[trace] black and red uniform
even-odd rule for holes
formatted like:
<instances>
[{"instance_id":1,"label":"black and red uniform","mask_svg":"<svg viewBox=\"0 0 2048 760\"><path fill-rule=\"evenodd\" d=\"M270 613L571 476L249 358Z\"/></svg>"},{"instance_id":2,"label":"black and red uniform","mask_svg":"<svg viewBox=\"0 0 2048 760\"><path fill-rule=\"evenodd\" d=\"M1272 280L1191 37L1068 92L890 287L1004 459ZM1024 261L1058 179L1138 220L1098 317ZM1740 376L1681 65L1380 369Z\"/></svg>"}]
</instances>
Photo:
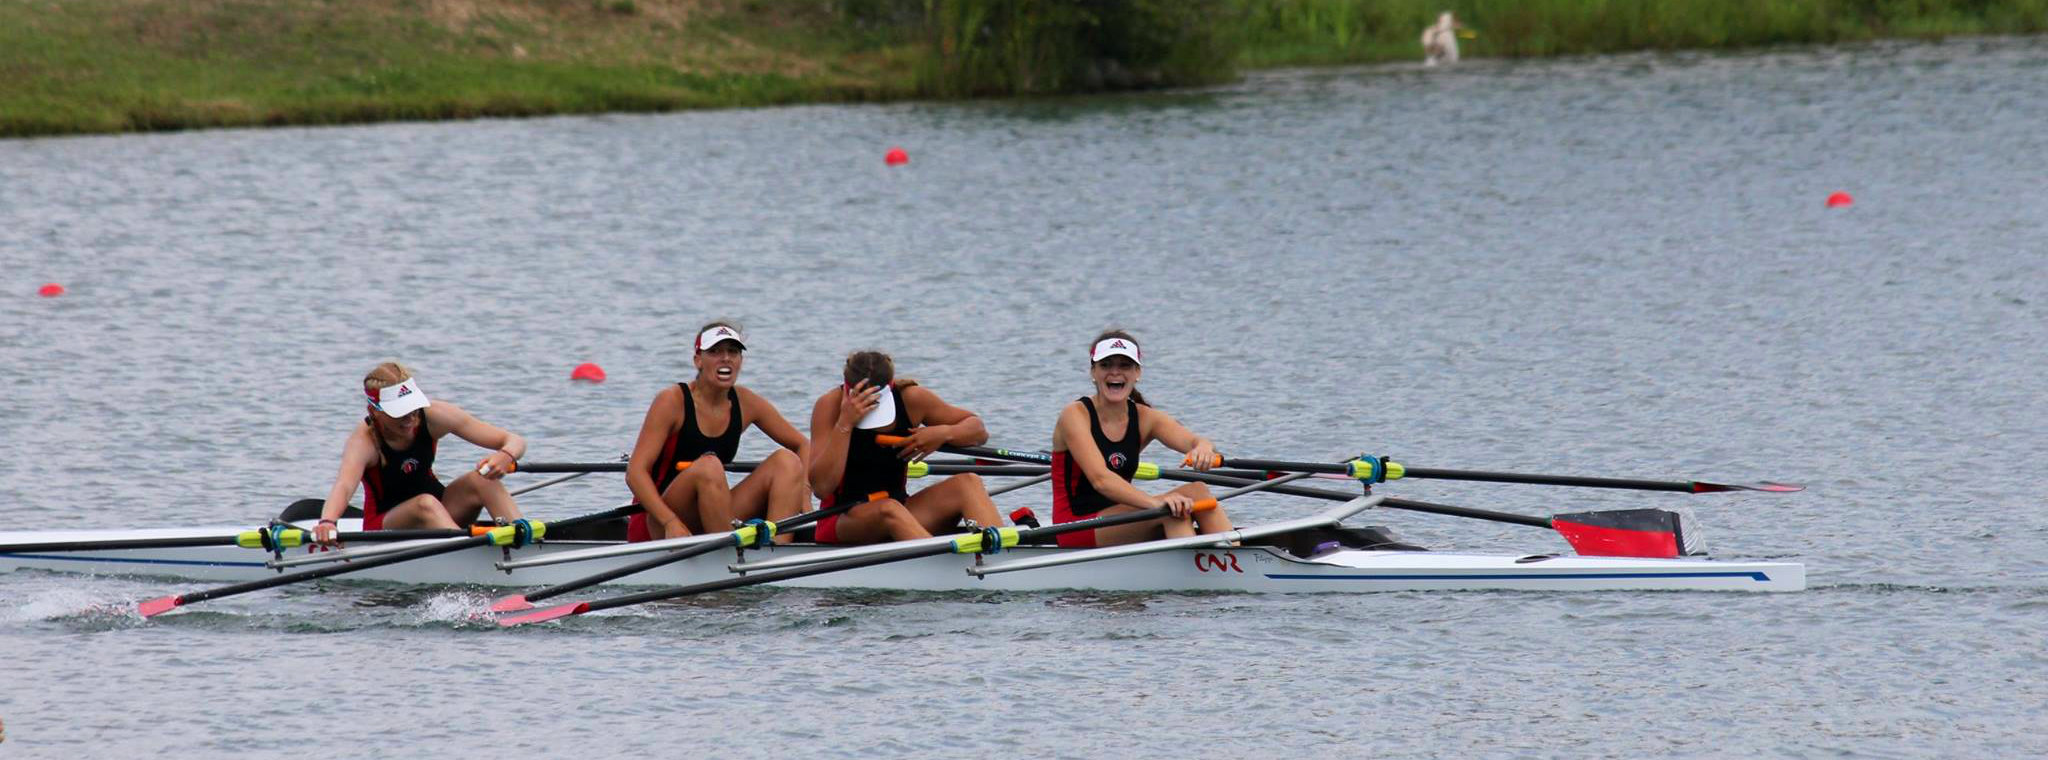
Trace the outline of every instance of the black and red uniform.
<instances>
[{"instance_id":1,"label":"black and red uniform","mask_svg":"<svg viewBox=\"0 0 2048 760\"><path fill-rule=\"evenodd\" d=\"M729 422L723 433L716 437L707 436L700 430L692 392L687 383L677 383L682 393L685 416L675 434L665 443L650 472L658 493L663 492L680 474L676 468L677 463L694 461L707 453L713 453L722 464L730 464L736 457L743 427L741 404L736 389L729 389L727 395L730 407ZM653 539L644 511L628 518L628 542L641 542ZM723 530L729 526L702 526L707 531Z\"/></svg>"},{"instance_id":2,"label":"black and red uniform","mask_svg":"<svg viewBox=\"0 0 2048 760\"><path fill-rule=\"evenodd\" d=\"M1089 518L1117 503L1095 489L1082 468L1072 458L1069 451L1057 451L1052 454L1051 470L1054 498L1054 523L1066 523ZM1089 416L1089 431L1108 468L1127 482L1132 481L1139 467L1139 456L1143 442L1140 430L1138 404L1133 400L1127 400L1127 426L1121 437L1113 442L1102 433L1099 415L1090 397L1079 398ZM1064 547L1096 547L1094 530L1066 532L1057 537L1058 545Z\"/></svg>"},{"instance_id":3,"label":"black and red uniform","mask_svg":"<svg viewBox=\"0 0 2048 760\"><path fill-rule=\"evenodd\" d=\"M900 388L892 384L890 388L896 411L895 418L888 427L880 429L854 429L850 432L846 457L839 485L834 493L821 500L820 509L830 509L836 504L865 502L871 493L886 491L892 499L907 503L907 461L899 457L901 449L882 445L876 442L877 435L906 436L912 428ZM841 515L833 515L817 521L814 536L815 543L829 544L838 542L836 523Z\"/></svg>"},{"instance_id":4,"label":"black and red uniform","mask_svg":"<svg viewBox=\"0 0 2048 760\"><path fill-rule=\"evenodd\" d=\"M369 531L381 530L386 512L422 494L430 494L439 499L444 495L444 487L431 471L438 443L430 430L423 410L414 412L420 416L414 440L403 450L392 449L385 441L370 418L366 416L365 421L381 453L381 462L366 467L362 477L365 493L362 528Z\"/></svg>"}]
</instances>

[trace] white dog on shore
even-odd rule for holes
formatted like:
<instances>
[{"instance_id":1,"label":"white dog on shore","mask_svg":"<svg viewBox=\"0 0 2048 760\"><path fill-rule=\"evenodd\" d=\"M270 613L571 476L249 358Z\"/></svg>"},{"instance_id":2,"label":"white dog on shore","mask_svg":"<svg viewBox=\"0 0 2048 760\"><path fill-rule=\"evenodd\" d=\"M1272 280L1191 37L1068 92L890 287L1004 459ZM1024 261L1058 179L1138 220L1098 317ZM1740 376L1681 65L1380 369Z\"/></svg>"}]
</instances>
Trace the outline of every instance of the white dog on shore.
<instances>
[{"instance_id":1,"label":"white dog on shore","mask_svg":"<svg viewBox=\"0 0 2048 760\"><path fill-rule=\"evenodd\" d=\"M1459 53L1456 30L1463 27L1458 24L1450 11L1444 11L1439 17L1436 23L1422 31L1421 40L1425 54L1425 65L1434 66L1440 63L1456 63L1459 59Z\"/></svg>"}]
</instances>

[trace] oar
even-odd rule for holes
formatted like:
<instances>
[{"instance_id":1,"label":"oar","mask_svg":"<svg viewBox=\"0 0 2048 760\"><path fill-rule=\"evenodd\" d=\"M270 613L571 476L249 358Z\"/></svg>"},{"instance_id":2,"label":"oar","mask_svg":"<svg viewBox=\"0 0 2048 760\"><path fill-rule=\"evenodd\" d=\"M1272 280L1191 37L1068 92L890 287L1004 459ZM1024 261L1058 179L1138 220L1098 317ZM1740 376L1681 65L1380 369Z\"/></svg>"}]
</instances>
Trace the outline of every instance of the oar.
<instances>
[{"instance_id":1,"label":"oar","mask_svg":"<svg viewBox=\"0 0 2048 760\"><path fill-rule=\"evenodd\" d=\"M1317 515L1263 525L1235 529L1218 533L1157 540L1071 552L1062 552L1029 559L968 568L966 572L977 577L1009 572L1060 566L1178 549L1218 546L1241 542L1253 539L1334 525L1355 514L1385 501L1389 497L1376 495L1361 495L1338 507Z\"/></svg>"},{"instance_id":2,"label":"oar","mask_svg":"<svg viewBox=\"0 0 2048 760\"><path fill-rule=\"evenodd\" d=\"M225 535L45 542L0 544L0 554L47 552L109 551L129 549L152 549L234 545L252 549L293 548L314 542L310 531L290 526L273 526ZM449 530L396 530L340 533L339 537L346 541L374 542L453 538L472 535L469 531Z\"/></svg>"},{"instance_id":3,"label":"oar","mask_svg":"<svg viewBox=\"0 0 2048 760\"><path fill-rule=\"evenodd\" d=\"M1555 530L1581 555L1671 558L1678 556L1686 545L1678 515L1669 511L1652 509L1616 510L1560 514L1549 518L1388 497L1379 506L1418 512L1530 526ZM1161 477L1172 480L1232 486L1261 481L1197 471L1161 470ZM1354 495L1313 488L1283 486L1273 489L1277 493L1340 501L1352 499Z\"/></svg>"},{"instance_id":4,"label":"oar","mask_svg":"<svg viewBox=\"0 0 2048 760\"><path fill-rule=\"evenodd\" d=\"M964 446L944 445L939 448L939 452L989 459L1039 464L1051 464L1051 455L1043 451L1027 451L981 446ZM876 440L878 445L894 447L900 447L907 444L909 439L903 436L877 435Z\"/></svg>"},{"instance_id":5,"label":"oar","mask_svg":"<svg viewBox=\"0 0 2048 760\"><path fill-rule=\"evenodd\" d=\"M536 610L525 614L500 618L500 625L509 627L558 619L590 612L768 583L949 553L969 554L991 552L1071 532L1159 519L1171 515L1169 507L1160 507L1031 529L1021 529L1014 526L994 528L958 535L943 543L933 544L927 539L880 545L875 553L841 560L591 601L574 602ZM1278 486L1284 479L1256 482L1198 502L1192 507L1198 511L1213 509L1222 499Z\"/></svg>"},{"instance_id":6,"label":"oar","mask_svg":"<svg viewBox=\"0 0 2048 760\"><path fill-rule=\"evenodd\" d=\"M780 532L807 525L828 517L843 514L858 504L848 503L821 510L806 512L780 522L765 521L743 525L724 536L713 537L730 539L704 541L666 554L522 594L510 595L496 600L490 609L494 612L514 612L532 609L534 602L661 567L728 547L743 548L764 545ZM887 497L886 491L870 495L868 502Z\"/></svg>"},{"instance_id":7,"label":"oar","mask_svg":"<svg viewBox=\"0 0 2048 760\"><path fill-rule=\"evenodd\" d=\"M916 478L931 475L948 475L970 473L991 476L1034 476L1046 473L1044 466L1017 466L985 465L968 462L915 462L909 468L908 477ZM520 466L520 471L528 472L623 472L629 464L620 462L564 463L539 462ZM740 461L724 464L725 471L740 473L751 472L760 466L760 462Z\"/></svg>"},{"instance_id":8,"label":"oar","mask_svg":"<svg viewBox=\"0 0 2048 760\"><path fill-rule=\"evenodd\" d=\"M1218 458L1217 465L1260 471L1303 471L1319 473L1335 473L1370 482L1408 478L1457 480L1695 493L1735 491L1753 491L1784 493L1803 491L1805 486L1767 481L1752 483L1718 483L1698 481L1667 481L1423 468L1406 466L1383 457L1362 456L1346 463L1304 462L1242 458Z\"/></svg>"},{"instance_id":9,"label":"oar","mask_svg":"<svg viewBox=\"0 0 2048 760\"><path fill-rule=\"evenodd\" d=\"M360 561L283 574L270 578L149 600L138 605L138 613L147 618L188 604L311 580L365 570L406 561L439 555L485 545L521 545L544 536L550 525L558 529L629 516L642 510L638 505L629 505L609 510L570 518L552 523L537 521L519 520L510 525L491 528L478 535L448 539L434 544L364 559Z\"/></svg>"}]
</instances>

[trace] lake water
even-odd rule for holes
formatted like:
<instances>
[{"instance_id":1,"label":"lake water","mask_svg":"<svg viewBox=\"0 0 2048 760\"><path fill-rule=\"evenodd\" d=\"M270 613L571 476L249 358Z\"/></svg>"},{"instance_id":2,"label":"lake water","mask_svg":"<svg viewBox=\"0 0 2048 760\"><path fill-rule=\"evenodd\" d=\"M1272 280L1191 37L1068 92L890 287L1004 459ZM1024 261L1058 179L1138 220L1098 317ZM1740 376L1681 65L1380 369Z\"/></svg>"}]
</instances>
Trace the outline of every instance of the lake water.
<instances>
[{"instance_id":1,"label":"lake water","mask_svg":"<svg viewBox=\"0 0 2048 760\"><path fill-rule=\"evenodd\" d=\"M801 422L849 349L886 348L905 374L984 416L996 445L1042 448L1060 404L1088 391L1084 346L1104 326L1128 326L1147 343L1146 395L1233 454L1318 459L1369 450L1423 466L1638 477L1795 480L1806 493L1698 496L1421 481L1384 486L1396 495L1535 514L1582 509L1693 506L1718 556L1796 559L1810 568L1806 593L1393 593L1351 596L742 591L503 631L487 617L488 590L337 582L223 599L143 622L125 604L195 587L190 581L19 573L0 576L0 711L7 758L257 755L870 757L1006 753L1030 756L1629 757L1649 756L2004 757L2048 754L2048 515L2039 478L2048 446L2048 37L1788 50L1276 72L1214 90L1078 99L843 107L0 141L0 469L0 529L258 523L292 500L325 494L368 366L393 357L415 366L429 391L530 437L530 460L607 460L628 449L651 394L687 374L691 331L714 316L742 319L753 337L743 380ZM1517 526L1387 512L1369 517L1426 546L1516 553L1565 549L1556 535ZM606 474L525 496L530 514L564 517L621 502L624 486ZM1298 514L1315 505L1263 495L1232 502L1240 525ZM585 360L609 371L601 386L566 379ZM1043 486L1001 498L1049 512ZM909 150L909 166L882 165L891 145Z\"/></svg>"}]
</instances>

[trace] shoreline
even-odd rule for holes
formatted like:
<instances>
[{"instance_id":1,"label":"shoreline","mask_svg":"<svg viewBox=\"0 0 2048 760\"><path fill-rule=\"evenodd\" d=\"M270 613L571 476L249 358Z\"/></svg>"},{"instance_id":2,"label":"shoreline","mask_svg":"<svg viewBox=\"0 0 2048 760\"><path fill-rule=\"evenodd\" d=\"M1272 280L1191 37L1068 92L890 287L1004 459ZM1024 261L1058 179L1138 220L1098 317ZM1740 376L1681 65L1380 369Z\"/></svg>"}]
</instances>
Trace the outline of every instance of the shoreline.
<instances>
[{"instance_id":1,"label":"shoreline","mask_svg":"<svg viewBox=\"0 0 2048 760\"><path fill-rule=\"evenodd\" d=\"M613 113L1136 91L1225 83L1254 71L1421 60L1418 32L1439 5L1469 6L1476 38L1464 41L1466 59L1545 58L1629 52L1727 51L1797 45L2023 35L2048 31L2048 2L2004 0L1966 11L1932 0L1911 13L1849 9L1852 0L1738 0L1698 6L1695 0L1645 0L1627 12L1600 12L1606 4L1572 0L1188 0L1198 10L1223 14L1224 22L1199 14L1119 17L1131 35L1165 34L1169 50L1128 66L1088 50L1045 53L1068 42L1072 27L1019 21L982 37L1027 36L1027 51L990 50L987 41L951 37L912 3L876 0L878 10L848 11L854 4L775 0L355 0L344 4L301 0L66 0L40 3L0 0L0 138ZM989 0L937 0L943 6L990 5Z\"/></svg>"}]
</instances>

